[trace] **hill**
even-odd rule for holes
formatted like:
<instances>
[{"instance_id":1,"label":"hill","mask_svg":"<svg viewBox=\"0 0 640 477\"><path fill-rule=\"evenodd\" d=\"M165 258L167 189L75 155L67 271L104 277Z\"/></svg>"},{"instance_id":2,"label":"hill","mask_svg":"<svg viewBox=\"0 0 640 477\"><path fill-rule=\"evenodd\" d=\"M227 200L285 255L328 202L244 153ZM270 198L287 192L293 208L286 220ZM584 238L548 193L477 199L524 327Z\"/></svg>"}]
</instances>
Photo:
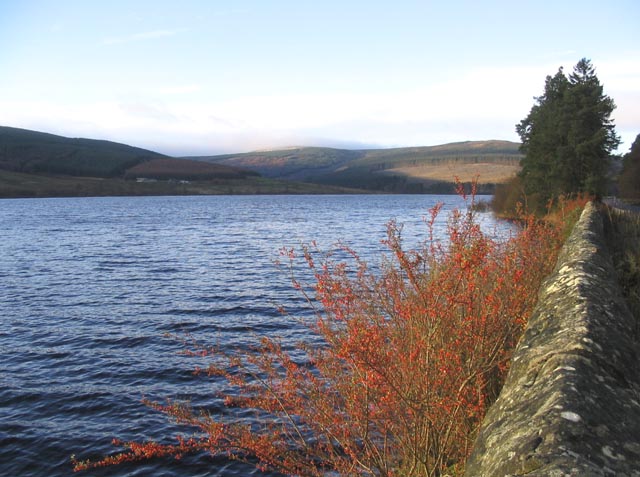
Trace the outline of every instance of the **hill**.
<instances>
[{"instance_id":1,"label":"hill","mask_svg":"<svg viewBox=\"0 0 640 477\"><path fill-rule=\"evenodd\" d=\"M103 140L68 138L51 134L8 127L0 127L0 197L95 195L259 193L340 193L358 190L398 193L452 193L454 176L467 183L477 176L482 192L492 192L495 184L506 181L519 170L520 155L517 143L502 141L471 141L427 147L357 150L316 147L300 147L281 150L176 159L151 151L123 144ZM135 182L141 178L165 183L152 185ZM176 182L195 182L191 184L168 184Z\"/></svg>"},{"instance_id":2,"label":"hill","mask_svg":"<svg viewBox=\"0 0 640 477\"><path fill-rule=\"evenodd\" d=\"M322 147L297 147L280 150L260 151L246 153L210 156L191 157L187 159L223 164L253 170L266 177L279 178L293 180L306 180L310 177L330 172L349 162L362 157L362 151L337 149Z\"/></svg>"},{"instance_id":3,"label":"hill","mask_svg":"<svg viewBox=\"0 0 640 477\"><path fill-rule=\"evenodd\" d=\"M355 191L337 187L263 178L257 172L226 165L171 158L155 152L109 141L68 138L51 134L9 127L0 127L0 197L46 197L142 195L265 194L297 194L350 193ZM138 183L137 178L152 179Z\"/></svg>"},{"instance_id":4,"label":"hill","mask_svg":"<svg viewBox=\"0 0 640 477\"><path fill-rule=\"evenodd\" d=\"M108 177L118 177L123 175L126 170L140 163L154 159L167 157L159 153L110 141L64 137L46 133L8 127L0 127L0 169L9 171L38 174L59 174L73 176Z\"/></svg>"},{"instance_id":5,"label":"hill","mask_svg":"<svg viewBox=\"0 0 640 477\"><path fill-rule=\"evenodd\" d=\"M229 166L222 164L202 162L201 161L167 158L160 158L144 162L133 167L127 170L123 176L127 179L131 179L146 178L160 180L199 180L222 179L244 179L251 176L256 177L260 175L259 173L245 169Z\"/></svg>"},{"instance_id":6,"label":"hill","mask_svg":"<svg viewBox=\"0 0 640 477\"><path fill-rule=\"evenodd\" d=\"M302 180L308 182L391 192L443 193L452 191L451 184L456 176L463 181L469 181L476 177L485 191L490 191L495 184L504 182L517 173L521 156L518 143L506 141L468 141L428 147L360 150L350 150L310 147L288 149L276 151L261 151L249 153L191 158L204 161L251 169L261 173L266 177Z\"/></svg>"}]
</instances>

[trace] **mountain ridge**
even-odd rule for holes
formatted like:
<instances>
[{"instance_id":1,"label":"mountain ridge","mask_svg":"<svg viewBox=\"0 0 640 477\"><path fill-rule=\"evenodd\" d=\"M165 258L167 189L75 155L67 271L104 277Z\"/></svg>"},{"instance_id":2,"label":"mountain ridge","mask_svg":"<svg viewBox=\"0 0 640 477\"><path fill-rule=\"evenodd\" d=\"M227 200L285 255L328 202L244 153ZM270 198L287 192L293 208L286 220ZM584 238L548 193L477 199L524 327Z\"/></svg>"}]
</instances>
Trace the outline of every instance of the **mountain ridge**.
<instances>
[{"instance_id":1,"label":"mountain ridge","mask_svg":"<svg viewBox=\"0 0 640 477\"><path fill-rule=\"evenodd\" d=\"M432 146L406 147L379 149L343 149L323 147L301 147L276 150L208 156L192 156L187 158L256 170L266 177L354 187L370 190L382 190L388 192L442 192L451 188L456 176L467 183L477 175L479 184L489 190L498 183L504 182L517 173L522 155L519 150L520 143L501 140L464 141Z\"/></svg>"},{"instance_id":2,"label":"mountain ridge","mask_svg":"<svg viewBox=\"0 0 640 477\"><path fill-rule=\"evenodd\" d=\"M52 185L51 194L73 194L69 179L57 183L55 178L74 178L83 183L75 185L86 195L95 191L100 195L109 195L109 191L139 193L129 183L141 179L160 181L196 181L205 185L194 193L217 193L220 189L235 193L240 180L260 184L255 190L284 191L296 189L301 194L307 187L313 194L325 190L336 191L357 189L372 192L401 193L452 193L455 177L466 183L477 178L481 192L491 193L495 184L506 181L518 172L521 156L518 143L503 140L463 141L432 146L399 147L380 149L345 149L325 147L303 146L243 153L175 158L157 152L107 140L68 137L25 129L0 126L0 174L4 174L4 184L0 179L0 196L11 196L11 190L20 190L21 196L29 195L29 184L38 184L34 195L42 195L43 184L48 181ZM81 178L128 181L114 188L99 186ZM251 193L252 187L242 187L243 193ZM59 190L53 185L63 182L65 186ZM197 189L184 187L184 194ZM266 185L272 179L280 182ZM210 188L212 180L217 187ZM224 182L226 189L219 188ZM164 193L173 193L171 188Z\"/></svg>"},{"instance_id":3,"label":"mountain ridge","mask_svg":"<svg viewBox=\"0 0 640 477\"><path fill-rule=\"evenodd\" d=\"M76 176L117 177L127 169L145 161L168 156L152 151L107 140L65 137L49 133L5 126L0 126L0 169L26 173L49 173Z\"/></svg>"},{"instance_id":4,"label":"mountain ridge","mask_svg":"<svg viewBox=\"0 0 640 477\"><path fill-rule=\"evenodd\" d=\"M354 191L339 187L291 182L260 177L256 172L231 166L178 159L156 152L112 141L82 138L70 138L49 133L5 126L0 126L0 197L6 198L27 197L69 197L102 196L246 194L293 194L354 193Z\"/></svg>"}]
</instances>

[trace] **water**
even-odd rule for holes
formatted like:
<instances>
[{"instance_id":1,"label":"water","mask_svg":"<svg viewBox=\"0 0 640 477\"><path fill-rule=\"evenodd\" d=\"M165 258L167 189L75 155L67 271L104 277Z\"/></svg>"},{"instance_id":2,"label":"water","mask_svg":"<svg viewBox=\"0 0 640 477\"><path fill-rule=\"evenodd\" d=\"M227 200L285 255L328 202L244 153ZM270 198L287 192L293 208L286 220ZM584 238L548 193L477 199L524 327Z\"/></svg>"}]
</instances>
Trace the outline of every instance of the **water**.
<instances>
[{"instance_id":1,"label":"water","mask_svg":"<svg viewBox=\"0 0 640 477\"><path fill-rule=\"evenodd\" d=\"M298 316L307 313L304 300L274 264L279 248L316 240L325 249L341 239L373 262L379 259L387 221L394 218L403 224L408 245L416 244L426 236L422 218L437 201L445 201L445 210L462 204L460 199L452 196L265 196L37 199L0 200L0 476L66 476L71 473L70 454L83 458L96 457L113 451L112 438L139 440L176 435L177 427L141 403L141 399L187 398L216 412L215 385L192 375L193 359L179 354L183 345L166 334L192 334L202 341L217 340L230 347L241 346L262 333L293 341L304 337L305 329L276 312L281 303ZM241 476L255 473L251 467L202 454L176 463L170 460L107 468L90 475L135 476Z\"/></svg>"}]
</instances>

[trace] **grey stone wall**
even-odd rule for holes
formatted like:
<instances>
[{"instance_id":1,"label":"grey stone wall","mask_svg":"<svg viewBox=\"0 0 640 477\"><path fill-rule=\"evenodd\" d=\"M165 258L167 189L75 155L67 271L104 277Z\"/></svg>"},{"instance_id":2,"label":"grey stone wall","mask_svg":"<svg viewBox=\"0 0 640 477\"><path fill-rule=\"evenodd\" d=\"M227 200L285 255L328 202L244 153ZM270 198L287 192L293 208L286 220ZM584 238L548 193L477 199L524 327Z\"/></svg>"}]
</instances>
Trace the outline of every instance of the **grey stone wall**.
<instances>
[{"instance_id":1,"label":"grey stone wall","mask_svg":"<svg viewBox=\"0 0 640 477\"><path fill-rule=\"evenodd\" d=\"M563 249L554 272L543 285L537 307L514 354L510 371L501 394L486 416L466 469L467 477L518 476L640 476L640 365L638 339L634 334L634 320L621 295L603 236L601 215L592 204L588 204Z\"/></svg>"}]
</instances>

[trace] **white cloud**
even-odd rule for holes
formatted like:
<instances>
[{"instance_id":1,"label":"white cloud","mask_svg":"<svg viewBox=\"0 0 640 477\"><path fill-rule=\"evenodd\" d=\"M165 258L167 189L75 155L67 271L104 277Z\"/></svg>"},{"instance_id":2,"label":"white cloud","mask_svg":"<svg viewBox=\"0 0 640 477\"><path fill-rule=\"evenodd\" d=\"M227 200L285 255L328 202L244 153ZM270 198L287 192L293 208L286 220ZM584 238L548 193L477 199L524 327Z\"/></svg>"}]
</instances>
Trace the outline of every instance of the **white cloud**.
<instances>
[{"instance_id":1,"label":"white cloud","mask_svg":"<svg viewBox=\"0 0 640 477\"><path fill-rule=\"evenodd\" d=\"M197 84L183 84L185 85L180 85L159 87L154 90L154 93L161 95L179 95L196 93L201 91L201 86Z\"/></svg>"},{"instance_id":2,"label":"white cloud","mask_svg":"<svg viewBox=\"0 0 640 477\"><path fill-rule=\"evenodd\" d=\"M527 115L533 103L533 97L543 93L545 76L556 72L559 64L546 63L522 67L488 67L475 69L441 82L406 91L401 90L372 93L355 93L335 92L230 97L226 99L208 99L196 84L172 85L146 89L143 97L128 97L124 100L76 104L47 102L31 103L4 103L0 111L0 124L44 130L64 135L105 138L177 154L239 151L279 146L339 143L360 143L384 146L427 145L471 139L516 139L515 124ZM640 132L640 93L638 89L640 70L631 60L626 63L596 65L606 92L619 104L614 116L618 130L626 139Z\"/></svg>"},{"instance_id":3,"label":"white cloud","mask_svg":"<svg viewBox=\"0 0 640 477\"><path fill-rule=\"evenodd\" d=\"M67 104L41 103L8 105L0 115L0 122L25 127L38 123L43 130L66 135L105 138L178 153L181 148L186 152L197 149L201 153L224 151L238 151L289 145L339 142L362 143L385 146L424 145L467 139L473 134L478 139L513 135L513 124L523 114L511 112L496 96L506 94L507 84L484 79L485 71L418 90L370 94L353 94L339 93L248 96L219 101L188 102L179 100L180 96L167 98L71 105ZM500 127L501 118L506 130L490 130L489 125ZM518 94L512 94L507 104L513 104ZM161 87L156 93L167 93Z\"/></svg>"},{"instance_id":4,"label":"white cloud","mask_svg":"<svg viewBox=\"0 0 640 477\"><path fill-rule=\"evenodd\" d=\"M450 122L469 119L484 121L505 118L516 122L526 115L533 102L533 96L540 94L544 86L545 68L487 68L469 72L463 76L453 77L446 81L407 91L397 91L363 94L330 93L314 94L289 94L239 97L206 106L214 109L216 116L234 124L243 124L247 127L264 130L310 129L339 124L355 123L359 121L392 124L441 121ZM193 113L200 114L194 108Z\"/></svg>"},{"instance_id":5,"label":"white cloud","mask_svg":"<svg viewBox=\"0 0 640 477\"><path fill-rule=\"evenodd\" d=\"M177 121L177 118L164 106L160 104L153 104L142 102L124 102L119 104L120 109L126 116L141 118L145 120L150 120L161 123L166 122L173 123Z\"/></svg>"}]
</instances>

